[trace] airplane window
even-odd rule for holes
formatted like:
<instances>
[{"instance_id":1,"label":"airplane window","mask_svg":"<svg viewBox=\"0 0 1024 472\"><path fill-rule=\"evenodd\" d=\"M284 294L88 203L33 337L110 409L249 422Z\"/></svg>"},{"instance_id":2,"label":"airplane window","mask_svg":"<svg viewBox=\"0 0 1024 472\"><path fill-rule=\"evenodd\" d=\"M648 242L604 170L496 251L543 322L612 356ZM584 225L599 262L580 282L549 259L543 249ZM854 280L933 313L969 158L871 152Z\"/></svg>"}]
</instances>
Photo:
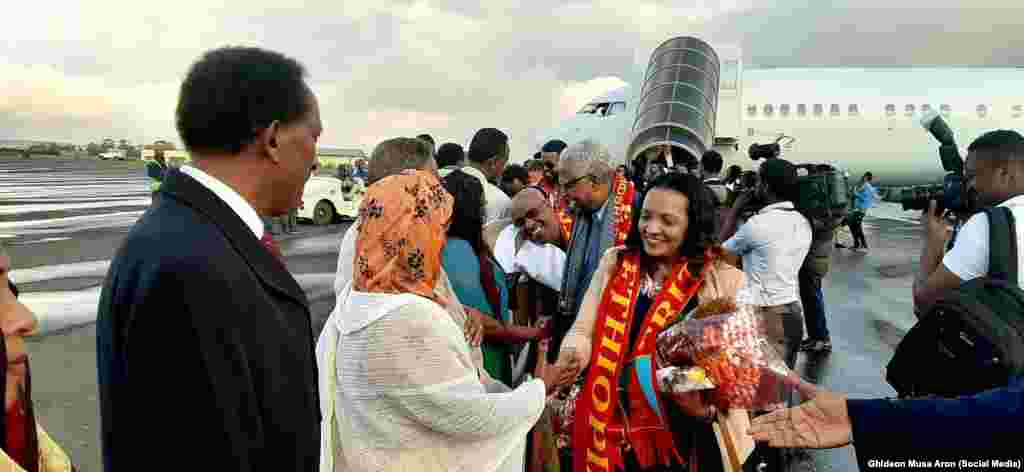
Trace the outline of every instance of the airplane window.
<instances>
[{"instance_id":1,"label":"airplane window","mask_svg":"<svg viewBox=\"0 0 1024 472\"><path fill-rule=\"evenodd\" d=\"M739 66L738 61L733 60L727 61L720 67L720 90L735 90L738 84Z\"/></svg>"},{"instance_id":2,"label":"airplane window","mask_svg":"<svg viewBox=\"0 0 1024 472\"><path fill-rule=\"evenodd\" d=\"M943 114L948 115L952 110L951 106L947 104L942 104L940 107L940 112Z\"/></svg>"},{"instance_id":3,"label":"airplane window","mask_svg":"<svg viewBox=\"0 0 1024 472\"><path fill-rule=\"evenodd\" d=\"M896 105L892 104L887 104L885 108L886 113L889 117L896 114Z\"/></svg>"},{"instance_id":4,"label":"airplane window","mask_svg":"<svg viewBox=\"0 0 1024 472\"><path fill-rule=\"evenodd\" d=\"M987 115L988 109L987 105L981 104L980 103L977 107L977 113L980 117L984 117Z\"/></svg>"},{"instance_id":5,"label":"airplane window","mask_svg":"<svg viewBox=\"0 0 1024 472\"><path fill-rule=\"evenodd\" d=\"M755 105L748 105L747 110L747 115L752 117L757 115L757 106Z\"/></svg>"},{"instance_id":6,"label":"airplane window","mask_svg":"<svg viewBox=\"0 0 1024 472\"><path fill-rule=\"evenodd\" d=\"M859 114L859 108L857 104L850 104L848 107L848 114L852 116L858 116Z\"/></svg>"},{"instance_id":7,"label":"airplane window","mask_svg":"<svg viewBox=\"0 0 1024 472\"><path fill-rule=\"evenodd\" d=\"M774 112L774 106L770 104L765 104L764 107L763 111L765 116L772 116Z\"/></svg>"},{"instance_id":8,"label":"airplane window","mask_svg":"<svg viewBox=\"0 0 1024 472\"><path fill-rule=\"evenodd\" d=\"M813 108L813 112L815 116L821 116L824 112L824 106L821 104L815 104Z\"/></svg>"},{"instance_id":9,"label":"airplane window","mask_svg":"<svg viewBox=\"0 0 1024 472\"><path fill-rule=\"evenodd\" d=\"M780 105L780 114L783 116L788 116L790 112L790 105L788 104L782 104L784 105Z\"/></svg>"},{"instance_id":10,"label":"airplane window","mask_svg":"<svg viewBox=\"0 0 1024 472\"><path fill-rule=\"evenodd\" d=\"M905 114L908 116L912 116L915 112L915 106L912 104L907 104L905 107Z\"/></svg>"},{"instance_id":11,"label":"airplane window","mask_svg":"<svg viewBox=\"0 0 1024 472\"><path fill-rule=\"evenodd\" d=\"M807 113L807 108L806 104L798 104L797 107L797 114L800 116L805 116Z\"/></svg>"},{"instance_id":12,"label":"airplane window","mask_svg":"<svg viewBox=\"0 0 1024 472\"><path fill-rule=\"evenodd\" d=\"M931 111L932 109L930 105L931 104L925 104L921 106L921 112L923 113L927 113Z\"/></svg>"},{"instance_id":13,"label":"airplane window","mask_svg":"<svg viewBox=\"0 0 1024 472\"><path fill-rule=\"evenodd\" d=\"M832 104L830 107L830 114L833 116L839 116L840 114L840 105L836 104Z\"/></svg>"},{"instance_id":14,"label":"airplane window","mask_svg":"<svg viewBox=\"0 0 1024 472\"><path fill-rule=\"evenodd\" d=\"M1015 105L1012 107L1013 115L1011 115L1015 118L1019 118L1023 116L1024 116L1024 105L1017 104L1019 105Z\"/></svg>"}]
</instances>

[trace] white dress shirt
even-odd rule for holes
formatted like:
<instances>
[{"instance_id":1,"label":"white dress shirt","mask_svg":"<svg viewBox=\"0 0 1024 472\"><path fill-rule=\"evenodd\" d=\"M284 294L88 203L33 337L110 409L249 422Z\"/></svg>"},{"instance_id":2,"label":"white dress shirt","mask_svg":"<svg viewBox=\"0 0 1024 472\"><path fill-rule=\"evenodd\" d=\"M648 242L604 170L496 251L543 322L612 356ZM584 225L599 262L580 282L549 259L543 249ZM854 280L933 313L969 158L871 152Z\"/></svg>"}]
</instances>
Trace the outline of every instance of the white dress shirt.
<instances>
[{"instance_id":1,"label":"white dress shirt","mask_svg":"<svg viewBox=\"0 0 1024 472\"><path fill-rule=\"evenodd\" d=\"M804 216L794 210L793 202L785 201L766 206L741 226L734 236L723 244L724 249L742 258L744 271L746 275L746 283L737 296L737 302L759 306L775 306L799 301L798 272L809 250L812 239L812 230L810 224Z\"/></svg>"},{"instance_id":2,"label":"white dress shirt","mask_svg":"<svg viewBox=\"0 0 1024 472\"><path fill-rule=\"evenodd\" d=\"M212 192L232 209L252 231L257 239L262 239L265 231L262 219L249 202L248 202L232 188L215 177L195 167L186 165L180 167L180 171L192 178Z\"/></svg>"},{"instance_id":3,"label":"white dress shirt","mask_svg":"<svg viewBox=\"0 0 1024 472\"><path fill-rule=\"evenodd\" d=\"M556 291L560 291L564 274L566 259L566 254L561 248L552 244L538 244L532 241L525 241L517 251L516 244L520 229L510 223L499 235L495 244L494 253L495 258L507 274L524 273L531 278Z\"/></svg>"},{"instance_id":4,"label":"white dress shirt","mask_svg":"<svg viewBox=\"0 0 1024 472\"><path fill-rule=\"evenodd\" d=\"M480 181L484 189L484 196L486 201L485 214L485 224L501 219L510 217L511 199L498 187L490 183L486 178L481 171L470 166L466 166L459 169L474 177Z\"/></svg>"}]
</instances>

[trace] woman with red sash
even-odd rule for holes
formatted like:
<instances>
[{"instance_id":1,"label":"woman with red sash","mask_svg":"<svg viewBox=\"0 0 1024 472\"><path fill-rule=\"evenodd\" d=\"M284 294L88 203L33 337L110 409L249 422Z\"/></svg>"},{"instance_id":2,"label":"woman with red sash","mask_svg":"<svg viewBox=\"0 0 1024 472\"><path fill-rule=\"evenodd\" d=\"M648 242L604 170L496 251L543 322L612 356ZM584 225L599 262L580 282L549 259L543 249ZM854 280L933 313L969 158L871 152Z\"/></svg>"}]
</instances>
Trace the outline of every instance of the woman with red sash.
<instances>
[{"instance_id":1,"label":"woman with red sash","mask_svg":"<svg viewBox=\"0 0 1024 472\"><path fill-rule=\"evenodd\" d=\"M654 353L656 337L667 325L711 299L734 297L743 282L743 273L718 258L719 251L714 229L715 208L709 192L695 176L670 172L653 181L644 199L641 214L624 246L606 252L584 299L579 315L565 340L559 358L559 366L580 368L584 382L576 398L570 445L572 466L562 463L562 470L624 472L673 470L732 471L742 462L743 452L737 453L736 431L746 428L747 415L744 411L717 412L701 400L700 392L674 397L654 390L653 373L657 368Z\"/></svg>"}]
</instances>

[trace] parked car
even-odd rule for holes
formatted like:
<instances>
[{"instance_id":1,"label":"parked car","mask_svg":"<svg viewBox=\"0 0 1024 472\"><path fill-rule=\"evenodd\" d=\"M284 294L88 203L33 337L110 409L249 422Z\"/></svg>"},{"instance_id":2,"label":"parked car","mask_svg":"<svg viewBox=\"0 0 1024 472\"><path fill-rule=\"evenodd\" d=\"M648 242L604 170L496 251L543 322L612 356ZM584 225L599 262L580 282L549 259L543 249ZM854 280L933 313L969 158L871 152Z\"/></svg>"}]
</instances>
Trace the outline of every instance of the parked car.
<instances>
[{"instance_id":1,"label":"parked car","mask_svg":"<svg viewBox=\"0 0 1024 472\"><path fill-rule=\"evenodd\" d=\"M322 225L330 224L341 219L353 220L357 218L359 207L367 190L361 178L351 178L341 179L331 176L314 176L307 181L302 198L303 202L298 211L298 218L312 220L313 224Z\"/></svg>"}]
</instances>

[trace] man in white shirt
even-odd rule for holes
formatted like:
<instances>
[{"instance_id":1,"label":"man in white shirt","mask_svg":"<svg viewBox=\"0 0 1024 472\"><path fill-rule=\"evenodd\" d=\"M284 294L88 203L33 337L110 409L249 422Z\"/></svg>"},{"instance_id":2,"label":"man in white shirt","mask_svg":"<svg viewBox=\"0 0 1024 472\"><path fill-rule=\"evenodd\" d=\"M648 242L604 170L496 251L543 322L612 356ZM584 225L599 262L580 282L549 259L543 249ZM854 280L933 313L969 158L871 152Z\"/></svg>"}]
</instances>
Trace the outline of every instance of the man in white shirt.
<instances>
[{"instance_id":1,"label":"man in white shirt","mask_svg":"<svg viewBox=\"0 0 1024 472\"><path fill-rule=\"evenodd\" d=\"M916 314L925 313L940 297L969 280L987 275L989 266L989 225L987 215L978 212L966 222L958 234L954 246L948 253L944 253L949 231L945 218L936 212L933 207L923 214L925 241L920 263L920 270L915 280L913 289ZM969 146L965 167L965 193L976 192L979 207L998 206L1008 207L1014 216L1018 248L1024 248L1024 137L1012 130L997 130L982 135ZM1024 270L1024 251L1018 250L1018 267Z\"/></svg>"},{"instance_id":2,"label":"man in white shirt","mask_svg":"<svg viewBox=\"0 0 1024 472\"><path fill-rule=\"evenodd\" d=\"M499 187L491 182L498 182L508 161L510 150L507 135L498 129L492 128L485 128L478 131L474 136L470 144L467 154L467 166L463 167L462 171L478 179L483 184L486 203L485 214L485 224L503 218L507 218L511 199Z\"/></svg>"},{"instance_id":3,"label":"man in white shirt","mask_svg":"<svg viewBox=\"0 0 1024 472\"><path fill-rule=\"evenodd\" d=\"M746 281L738 296L740 302L755 305L764 319L768 328L769 341L775 344L789 367L795 366L797 351L803 336L803 323L798 286L798 272L809 250L812 239L812 229L808 220L794 208L797 173L795 167L786 160L770 159L761 164L758 191L761 201L768 204L743 224L723 245L727 260L738 266L741 257ZM731 234L736 225L737 212L750 202L750 193L740 196L727 216L722 239Z\"/></svg>"},{"instance_id":4,"label":"man in white shirt","mask_svg":"<svg viewBox=\"0 0 1024 472\"><path fill-rule=\"evenodd\" d=\"M565 251L569 245L543 190L537 187L527 187L516 195L511 202L511 219L499 220L487 225L484 230L484 239L491 248L495 258L507 274L523 273L545 286L557 292L561 289L566 259Z\"/></svg>"}]
</instances>

